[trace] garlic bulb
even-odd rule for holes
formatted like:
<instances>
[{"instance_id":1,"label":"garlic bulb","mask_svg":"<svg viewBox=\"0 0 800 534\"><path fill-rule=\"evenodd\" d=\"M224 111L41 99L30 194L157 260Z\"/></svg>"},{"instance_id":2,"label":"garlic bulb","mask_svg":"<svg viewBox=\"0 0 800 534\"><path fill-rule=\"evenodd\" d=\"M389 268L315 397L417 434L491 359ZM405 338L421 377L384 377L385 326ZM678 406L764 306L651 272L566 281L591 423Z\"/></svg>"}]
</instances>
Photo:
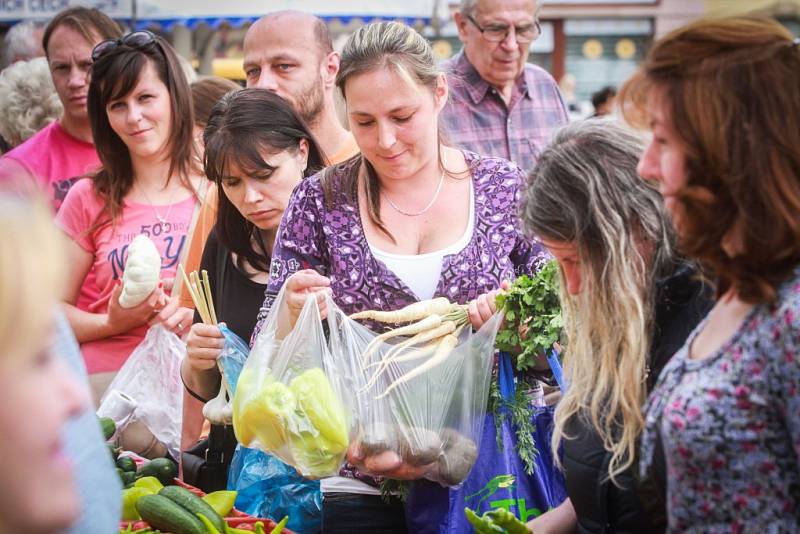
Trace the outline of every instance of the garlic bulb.
<instances>
[{"instance_id":1,"label":"garlic bulb","mask_svg":"<svg viewBox=\"0 0 800 534\"><path fill-rule=\"evenodd\" d=\"M206 403L203 408L203 416L211 423L217 425L228 425L232 424L233 414L232 403L228 401L227 397L228 391L224 374L221 378L221 384L219 392L217 396Z\"/></svg>"},{"instance_id":2,"label":"garlic bulb","mask_svg":"<svg viewBox=\"0 0 800 534\"><path fill-rule=\"evenodd\" d=\"M124 308L132 308L144 301L158 285L161 267L161 257L155 245L147 235L142 234L135 237L128 247L127 258L123 275L123 287L119 299L119 304Z\"/></svg>"}]
</instances>

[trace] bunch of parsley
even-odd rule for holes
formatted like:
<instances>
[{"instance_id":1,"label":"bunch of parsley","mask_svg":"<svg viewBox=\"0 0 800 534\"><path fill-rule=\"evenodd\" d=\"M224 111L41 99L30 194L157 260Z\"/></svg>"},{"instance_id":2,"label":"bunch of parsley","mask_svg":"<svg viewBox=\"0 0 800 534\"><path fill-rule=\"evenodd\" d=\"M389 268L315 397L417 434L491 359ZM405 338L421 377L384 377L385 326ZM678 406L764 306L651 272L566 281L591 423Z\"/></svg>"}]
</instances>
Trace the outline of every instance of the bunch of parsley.
<instances>
[{"instance_id":1,"label":"bunch of parsley","mask_svg":"<svg viewBox=\"0 0 800 534\"><path fill-rule=\"evenodd\" d=\"M496 338L496 348L516 355L515 368L518 373L515 398L511 399L502 399L496 381L491 384L489 399L489 411L494 414L498 449L502 448L501 426L506 417L510 415L517 439L516 449L525 466L527 473L532 475L538 451L533 437L535 429L532 422L533 414L527 392L530 387L520 375L534 366L539 356L549 351L560 338L563 326L559 296L559 268L556 260L550 260L533 277L519 276L507 291L497 296L497 307L504 313L505 321Z\"/></svg>"},{"instance_id":2,"label":"bunch of parsley","mask_svg":"<svg viewBox=\"0 0 800 534\"><path fill-rule=\"evenodd\" d=\"M498 308L505 314L505 324L496 336L496 345L499 350L513 353L523 349L517 356L515 368L519 371L524 371L533 367L538 356L550 350L555 342L559 340L563 326L559 297L559 268L556 260L550 260L533 277L519 276L507 291L496 296ZM527 327L527 333L521 337L520 332L523 326Z\"/></svg>"}]
</instances>

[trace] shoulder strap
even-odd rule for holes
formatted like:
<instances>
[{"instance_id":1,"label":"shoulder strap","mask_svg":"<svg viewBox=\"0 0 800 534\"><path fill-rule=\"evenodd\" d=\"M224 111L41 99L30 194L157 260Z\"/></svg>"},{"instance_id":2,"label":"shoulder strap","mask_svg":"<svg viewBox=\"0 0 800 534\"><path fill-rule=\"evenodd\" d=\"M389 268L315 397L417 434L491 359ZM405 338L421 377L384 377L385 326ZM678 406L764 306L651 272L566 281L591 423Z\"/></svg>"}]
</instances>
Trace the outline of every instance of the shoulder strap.
<instances>
[{"instance_id":1,"label":"shoulder strap","mask_svg":"<svg viewBox=\"0 0 800 534\"><path fill-rule=\"evenodd\" d=\"M209 184L209 180L203 180L200 187L197 191L196 203L195 204L183 247L180 254L179 261L179 265L184 265L190 246L192 237L194 233L198 218L208 190ZM179 299L182 292L184 284L180 280L176 280L170 296Z\"/></svg>"}]
</instances>

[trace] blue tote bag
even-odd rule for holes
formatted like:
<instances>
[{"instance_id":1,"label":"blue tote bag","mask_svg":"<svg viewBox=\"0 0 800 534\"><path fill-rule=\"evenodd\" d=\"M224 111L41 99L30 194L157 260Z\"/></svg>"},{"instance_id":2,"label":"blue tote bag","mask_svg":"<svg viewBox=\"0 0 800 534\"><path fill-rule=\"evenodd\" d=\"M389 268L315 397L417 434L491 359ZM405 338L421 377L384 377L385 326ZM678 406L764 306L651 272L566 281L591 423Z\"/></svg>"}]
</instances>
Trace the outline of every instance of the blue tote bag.
<instances>
[{"instance_id":1,"label":"blue tote bag","mask_svg":"<svg viewBox=\"0 0 800 534\"><path fill-rule=\"evenodd\" d=\"M473 532L464 514L464 508L469 507L479 515L492 509L504 508L515 514L523 522L529 521L548 510L557 506L566 498L566 493L563 475L554 465L550 443L553 427L553 407L542 407L533 409L534 437L538 453L533 474L527 475L525 465L516 452L517 440L510 416L504 417L501 426L503 448L498 448L493 414L487 414L480 445L480 455L474 467L461 487L450 491L448 520L444 532L451 533ZM513 399L515 394L515 384L513 376L513 366L509 354L501 353L499 363L498 376L500 392L504 399Z\"/></svg>"}]
</instances>

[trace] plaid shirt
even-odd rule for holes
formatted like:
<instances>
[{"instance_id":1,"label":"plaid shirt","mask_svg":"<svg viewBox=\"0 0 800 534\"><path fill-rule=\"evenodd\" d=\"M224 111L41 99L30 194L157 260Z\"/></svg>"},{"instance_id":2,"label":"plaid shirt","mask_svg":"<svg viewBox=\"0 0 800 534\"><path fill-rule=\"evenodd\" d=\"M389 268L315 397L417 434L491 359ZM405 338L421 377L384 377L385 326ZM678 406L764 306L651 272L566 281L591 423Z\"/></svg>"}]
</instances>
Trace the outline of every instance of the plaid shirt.
<instances>
[{"instance_id":1,"label":"plaid shirt","mask_svg":"<svg viewBox=\"0 0 800 534\"><path fill-rule=\"evenodd\" d=\"M439 117L448 139L456 145L484 156L496 156L512 161L527 172L533 168L539 153L546 147L553 132L569 121L564 101L554 80L546 71L529 63L525 65L524 73L516 81L509 104L505 103L497 90L481 77L462 51L453 58L443 63L442 68L447 74L451 97Z\"/></svg>"}]
</instances>

